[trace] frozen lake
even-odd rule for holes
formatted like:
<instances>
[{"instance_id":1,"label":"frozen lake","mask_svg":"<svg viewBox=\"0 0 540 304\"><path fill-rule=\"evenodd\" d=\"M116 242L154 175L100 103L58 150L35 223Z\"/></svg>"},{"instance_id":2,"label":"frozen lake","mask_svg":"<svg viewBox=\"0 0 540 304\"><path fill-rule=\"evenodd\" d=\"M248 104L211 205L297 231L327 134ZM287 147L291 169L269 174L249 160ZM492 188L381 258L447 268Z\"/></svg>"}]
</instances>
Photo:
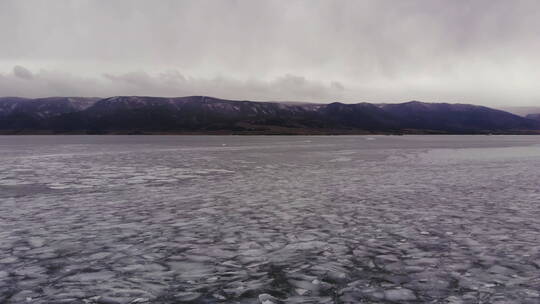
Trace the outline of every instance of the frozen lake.
<instances>
[{"instance_id":1,"label":"frozen lake","mask_svg":"<svg viewBox=\"0 0 540 304\"><path fill-rule=\"evenodd\" d=\"M540 136L339 136L332 137L268 136L0 136L0 303L266 303L433 303L540 303Z\"/></svg>"}]
</instances>

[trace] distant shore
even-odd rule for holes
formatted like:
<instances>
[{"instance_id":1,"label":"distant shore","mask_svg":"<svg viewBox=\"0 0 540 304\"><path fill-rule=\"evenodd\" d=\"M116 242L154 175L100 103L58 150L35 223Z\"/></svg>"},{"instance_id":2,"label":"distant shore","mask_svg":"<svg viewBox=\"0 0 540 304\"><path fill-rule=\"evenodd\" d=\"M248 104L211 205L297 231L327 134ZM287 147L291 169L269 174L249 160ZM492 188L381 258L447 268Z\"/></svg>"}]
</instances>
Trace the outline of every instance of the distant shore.
<instances>
[{"instance_id":1,"label":"distant shore","mask_svg":"<svg viewBox=\"0 0 540 304\"><path fill-rule=\"evenodd\" d=\"M279 130L257 131L233 131L223 130L201 131L150 131L128 130L108 130L104 131L98 130L86 130L65 132L61 132L50 130L0 130L0 135L217 135L224 136L228 135L257 136L265 135L272 136L322 136L359 135L380 135L391 136L414 135L480 135L484 136L493 135L540 135L540 131L528 130L504 131L496 132L447 132L419 130L404 130L401 132L372 132L364 130Z\"/></svg>"}]
</instances>

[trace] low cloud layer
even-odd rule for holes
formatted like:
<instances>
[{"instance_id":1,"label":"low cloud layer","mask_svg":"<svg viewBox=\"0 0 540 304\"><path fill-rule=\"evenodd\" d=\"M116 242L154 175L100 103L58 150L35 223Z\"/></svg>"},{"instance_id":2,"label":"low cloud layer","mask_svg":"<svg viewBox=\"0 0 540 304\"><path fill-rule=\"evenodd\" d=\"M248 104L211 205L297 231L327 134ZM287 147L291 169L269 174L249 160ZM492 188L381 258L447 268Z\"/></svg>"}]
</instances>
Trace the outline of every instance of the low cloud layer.
<instances>
[{"instance_id":1,"label":"low cloud layer","mask_svg":"<svg viewBox=\"0 0 540 304\"><path fill-rule=\"evenodd\" d=\"M336 1L314 0L273 1L251 0L163 0L158 3L139 0L95 1L52 1L6 0L0 2L0 87L0 95L40 96L63 95L94 96L127 95L147 95L170 96L198 94L240 99L332 101L358 102L362 101L387 102L413 100L460 102L490 105L540 105L540 99L540 54L540 2L535 0L455 0L346 0Z\"/></svg>"},{"instance_id":2,"label":"low cloud layer","mask_svg":"<svg viewBox=\"0 0 540 304\"><path fill-rule=\"evenodd\" d=\"M11 73L0 74L0 91L5 96L40 97L49 96L71 96L104 97L120 95L178 96L197 95L207 95L230 99L273 100L301 100L326 101L340 99L345 89L343 85L335 81L326 83L310 80L304 77L288 74L276 78L270 81L261 81L256 79L246 80L239 80L223 77L207 78L197 78L186 76L175 70L152 74L142 71L119 74L104 74L97 77L82 77L72 74L55 71L41 70L34 73L22 66L15 66Z\"/></svg>"}]
</instances>

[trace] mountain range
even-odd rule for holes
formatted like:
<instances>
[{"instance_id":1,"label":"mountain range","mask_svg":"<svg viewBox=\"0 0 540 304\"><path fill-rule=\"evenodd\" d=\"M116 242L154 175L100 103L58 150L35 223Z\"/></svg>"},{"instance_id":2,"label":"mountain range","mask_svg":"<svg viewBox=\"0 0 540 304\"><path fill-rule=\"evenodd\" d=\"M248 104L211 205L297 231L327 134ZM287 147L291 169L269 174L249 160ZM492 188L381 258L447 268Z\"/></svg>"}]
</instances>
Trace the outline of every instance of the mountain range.
<instances>
[{"instance_id":1,"label":"mountain range","mask_svg":"<svg viewBox=\"0 0 540 304\"><path fill-rule=\"evenodd\" d=\"M491 133L514 134L540 134L540 115L520 116L492 108L465 104L427 103L416 101L394 104L357 103L347 104L336 102L327 104L284 102L263 102L228 100L204 96L174 97L118 96L107 98L57 97L32 99L15 97L0 97L0 132L4 134L60 133L73 134L364 134L368 133L399 134L419 133L424 134L482 134Z\"/></svg>"},{"instance_id":2,"label":"mountain range","mask_svg":"<svg viewBox=\"0 0 540 304\"><path fill-rule=\"evenodd\" d=\"M514 114L525 117L530 114L539 114L540 112L540 107L530 106L520 106L510 107L506 106L508 107L502 107L498 109Z\"/></svg>"}]
</instances>

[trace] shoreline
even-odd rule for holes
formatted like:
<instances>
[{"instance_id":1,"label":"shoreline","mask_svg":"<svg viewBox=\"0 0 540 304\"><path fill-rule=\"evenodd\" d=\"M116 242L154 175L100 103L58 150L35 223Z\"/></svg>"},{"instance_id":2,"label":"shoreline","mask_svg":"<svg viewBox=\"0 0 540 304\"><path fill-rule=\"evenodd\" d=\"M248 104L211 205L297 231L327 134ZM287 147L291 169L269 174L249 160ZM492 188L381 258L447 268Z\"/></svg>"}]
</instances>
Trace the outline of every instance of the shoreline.
<instances>
[{"instance_id":1,"label":"shoreline","mask_svg":"<svg viewBox=\"0 0 540 304\"><path fill-rule=\"evenodd\" d=\"M359 135L377 135L392 136L415 135L478 135L482 136L503 135L540 135L540 130L534 131L530 130L526 131L513 131L499 132L495 131L489 132L476 131L478 132L447 132L435 131L409 130L401 132L373 132L357 130L347 132L343 131L303 131L296 132L270 131L266 132L254 131L172 131L117 131L119 130L101 132L91 131L58 132L47 130L40 131L32 130L0 130L0 135L4 136L31 135L124 135L131 135L135 136L140 135L149 136L170 135L168 136L176 135L180 136L184 135L191 136L195 135L224 136L336 136Z\"/></svg>"}]
</instances>

